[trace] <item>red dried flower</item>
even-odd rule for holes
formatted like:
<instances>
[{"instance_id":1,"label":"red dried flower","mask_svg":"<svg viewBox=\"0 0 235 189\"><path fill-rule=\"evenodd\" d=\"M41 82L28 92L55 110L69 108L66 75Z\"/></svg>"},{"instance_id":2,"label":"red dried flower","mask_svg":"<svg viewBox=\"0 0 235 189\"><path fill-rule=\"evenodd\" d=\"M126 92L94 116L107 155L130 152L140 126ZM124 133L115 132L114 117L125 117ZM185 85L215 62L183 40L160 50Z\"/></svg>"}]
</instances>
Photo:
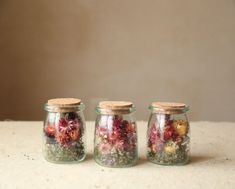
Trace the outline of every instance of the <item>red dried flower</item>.
<instances>
[{"instance_id":1,"label":"red dried flower","mask_svg":"<svg viewBox=\"0 0 235 189\"><path fill-rule=\"evenodd\" d=\"M49 137L55 137L56 132L55 125L53 124L48 124L45 128L44 130L45 134Z\"/></svg>"},{"instance_id":2,"label":"red dried flower","mask_svg":"<svg viewBox=\"0 0 235 189\"><path fill-rule=\"evenodd\" d=\"M167 120L166 125L163 130L164 131L159 130L155 122L150 129L149 134L148 145L150 148L152 144L155 144L165 142L169 140L177 141L175 140L178 139L179 136L173 127L173 121L171 120Z\"/></svg>"},{"instance_id":3,"label":"red dried flower","mask_svg":"<svg viewBox=\"0 0 235 189\"><path fill-rule=\"evenodd\" d=\"M128 122L127 120L122 120L122 117L120 116L115 115L113 118L112 125L106 125L106 127L98 126L96 128L96 134L101 137L106 138L106 136L109 143L109 144L114 145L116 149L124 150L125 148L130 150L131 149L133 148L133 145L131 145L136 143L136 136L135 123ZM111 128L111 130L108 130L108 128Z\"/></svg>"},{"instance_id":4,"label":"red dried flower","mask_svg":"<svg viewBox=\"0 0 235 189\"><path fill-rule=\"evenodd\" d=\"M123 127L124 129L128 127L129 123L127 120L123 120L120 125L122 129Z\"/></svg>"},{"instance_id":5,"label":"red dried flower","mask_svg":"<svg viewBox=\"0 0 235 189\"><path fill-rule=\"evenodd\" d=\"M122 126L122 119L119 117L114 117L113 123L113 127L116 128L121 128Z\"/></svg>"},{"instance_id":6,"label":"red dried flower","mask_svg":"<svg viewBox=\"0 0 235 189\"><path fill-rule=\"evenodd\" d=\"M60 118L59 121L59 126L62 127L67 127L67 122L65 118Z\"/></svg>"},{"instance_id":7,"label":"red dried flower","mask_svg":"<svg viewBox=\"0 0 235 189\"><path fill-rule=\"evenodd\" d=\"M171 126L166 126L164 129L164 141L166 141L172 139L174 142L178 136L178 135L172 126L170 125Z\"/></svg>"},{"instance_id":8,"label":"red dried flower","mask_svg":"<svg viewBox=\"0 0 235 189\"><path fill-rule=\"evenodd\" d=\"M78 119L76 118L73 120L66 119L64 118L60 118L58 126L58 133L56 137L57 142L65 146L71 145L70 144L70 143L75 141L79 140L81 136L80 129L80 123Z\"/></svg>"}]
</instances>

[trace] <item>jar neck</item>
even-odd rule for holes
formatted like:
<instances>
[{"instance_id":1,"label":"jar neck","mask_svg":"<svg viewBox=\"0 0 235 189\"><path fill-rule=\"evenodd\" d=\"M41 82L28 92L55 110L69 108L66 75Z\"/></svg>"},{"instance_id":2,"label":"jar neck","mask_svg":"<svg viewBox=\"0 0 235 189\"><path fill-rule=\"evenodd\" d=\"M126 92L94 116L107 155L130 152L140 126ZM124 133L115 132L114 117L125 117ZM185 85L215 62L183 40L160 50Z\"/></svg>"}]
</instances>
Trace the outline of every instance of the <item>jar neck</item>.
<instances>
[{"instance_id":1,"label":"jar neck","mask_svg":"<svg viewBox=\"0 0 235 189\"><path fill-rule=\"evenodd\" d=\"M59 112L63 113L70 112L76 112L83 111L85 109L85 105L82 103L81 103L78 105L66 105L60 106L62 105L49 105L47 102L44 107L45 110L49 112Z\"/></svg>"},{"instance_id":2,"label":"jar neck","mask_svg":"<svg viewBox=\"0 0 235 189\"><path fill-rule=\"evenodd\" d=\"M119 108L115 109L108 109L99 107L95 107L97 108L95 109L97 114L113 115L118 115L127 114L131 114L135 112L136 110L137 109L133 106L129 108L123 108L117 109Z\"/></svg>"},{"instance_id":3,"label":"jar neck","mask_svg":"<svg viewBox=\"0 0 235 189\"><path fill-rule=\"evenodd\" d=\"M167 114L185 114L188 110L189 112L189 106L185 106L184 108L171 108L165 109L167 108L162 109L164 108L155 107L151 105L150 104L149 109L150 109L152 113Z\"/></svg>"}]
</instances>

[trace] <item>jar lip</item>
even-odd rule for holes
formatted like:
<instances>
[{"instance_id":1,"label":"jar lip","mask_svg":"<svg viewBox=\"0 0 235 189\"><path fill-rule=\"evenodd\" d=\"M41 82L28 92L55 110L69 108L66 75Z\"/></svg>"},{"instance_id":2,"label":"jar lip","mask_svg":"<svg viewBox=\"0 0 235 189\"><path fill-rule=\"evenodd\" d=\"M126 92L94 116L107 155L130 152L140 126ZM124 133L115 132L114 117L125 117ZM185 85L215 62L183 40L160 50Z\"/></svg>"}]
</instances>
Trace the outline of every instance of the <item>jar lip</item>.
<instances>
[{"instance_id":1,"label":"jar lip","mask_svg":"<svg viewBox=\"0 0 235 189\"><path fill-rule=\"evenodd\" d=\"M157 113L170 114L174 114L187 113L185 112L189 111L189 106L183 103L169 102L153 102L149 107L150 110Z\"/></svg>"},{"instance_id":2,"label":"jar lip","mask_svg":"<svg viewBox=\"0 0 235 189\"><path fill-rule=\"evenodd\" d=\"M71 104L63 105L65 104L61 105L54 105L47 103L45 103L44 107L44 111L45 110L49 112L67 112L82 111L85 109L85 105L81 102L78 104Z\"/></svg>"}]
</instances>

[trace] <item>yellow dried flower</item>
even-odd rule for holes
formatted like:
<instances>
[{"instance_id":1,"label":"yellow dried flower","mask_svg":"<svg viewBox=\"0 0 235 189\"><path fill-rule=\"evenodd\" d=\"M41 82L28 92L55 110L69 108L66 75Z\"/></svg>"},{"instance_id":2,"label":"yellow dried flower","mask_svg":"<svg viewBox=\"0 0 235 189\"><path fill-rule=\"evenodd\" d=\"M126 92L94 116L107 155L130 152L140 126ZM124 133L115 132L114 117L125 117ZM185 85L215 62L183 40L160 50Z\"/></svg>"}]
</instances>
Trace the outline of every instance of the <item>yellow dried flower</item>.
<instances>
[{"instance_id":1,"label":"yellow dried flower","mask_svg":"<svg viewBox=\"0 0 235 189\"><path fill-rule=\"evenodd\" d=\"M175 154L176 153L176 149L175 146L171 145L172 146L165 146L164 151L169 154Z\"/></svg>"},{"instance_id":2,"label":"yellow dried flower","mask_svg":"<svg viewBox=\"0 0 235 189\"><path fill-rule=\"evenodd\" d=\"M184 120L176 120L173 122L173 126L175 130L179 135L180 136L184 136L188 131L188 122Z\"/></svg>"}]
</instances>

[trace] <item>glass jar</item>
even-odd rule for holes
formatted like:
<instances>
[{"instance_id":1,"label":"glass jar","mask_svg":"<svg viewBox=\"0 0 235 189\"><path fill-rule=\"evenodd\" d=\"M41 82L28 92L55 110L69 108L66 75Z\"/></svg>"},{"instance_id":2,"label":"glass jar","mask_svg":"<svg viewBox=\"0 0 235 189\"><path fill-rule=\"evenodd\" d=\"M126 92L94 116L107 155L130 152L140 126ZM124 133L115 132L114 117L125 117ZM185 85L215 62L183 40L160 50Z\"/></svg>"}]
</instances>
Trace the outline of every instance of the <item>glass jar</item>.
<instances>
[{"instance_id":1,"label":"glass jar","mask_svg":"<svg viewBox=\"0 0 235 189\"><path fill-rule=\"evenodd\" d=\"M115 101L102 101L96 108L97 116L95 128L94 153L94 158L97 163L103 166L112 167L127 167L135 165L138 159L137 144L137 131L135 118L134 114L135 108L131 102Z\"/></svg>"},{"instance_id":2,"label":"glass jar","mask_svg":"<svg viewBox=\"0 0 235 189\"><path fill-rule=\"evenodd\" d=\"M164 165L181 165L186 164L189 160L189 144L190 140L189 131L189 124L186 113L189 109L189 107L182 103L158 102L153 102L150 107L151 113L150 118L148 124L147 139L148 141L147 146L148 144L147 156L148 160L154 163Z\"/></svg>"},{"instance_id":3,"label":"glass jar","mask_svg":"<svg viewBox=\"0 0 235 189\"><path fill-rule=\"evenodd\" d=\"M47 112L46 118L44 122L43 135L43 154L46 160L56 163L62 163L77 162L81 161L85 159L85 121L83 111L85 107L83 103L82 104L80 99L68 98L59 98L57 99L52 99L48 101L45 105L45 109Z\"/></svg>"}]
</instances>

